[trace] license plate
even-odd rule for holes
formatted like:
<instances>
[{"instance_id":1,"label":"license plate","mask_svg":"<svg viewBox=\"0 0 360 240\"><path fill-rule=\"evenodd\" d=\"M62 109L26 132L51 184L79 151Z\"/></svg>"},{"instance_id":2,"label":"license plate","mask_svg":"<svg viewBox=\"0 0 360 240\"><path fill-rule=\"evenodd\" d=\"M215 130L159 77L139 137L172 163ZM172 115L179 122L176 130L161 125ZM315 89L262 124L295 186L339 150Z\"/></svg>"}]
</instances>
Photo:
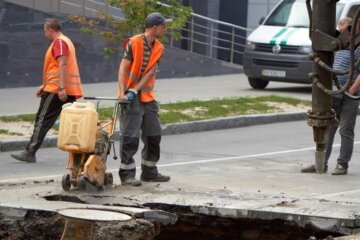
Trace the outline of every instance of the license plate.
<instances>
[{"instance_id":1,"label":"license plate","mask_svg":"<svg viewBox=\"0 0 360 240\"><path fill-rule=\"evenodd\" d=\"M286 77L286 73L285 71L271 70L264 69L263 71L262 69L262 75L264 76L279 77L283 78Z\"/></svg>"}]
</instances>

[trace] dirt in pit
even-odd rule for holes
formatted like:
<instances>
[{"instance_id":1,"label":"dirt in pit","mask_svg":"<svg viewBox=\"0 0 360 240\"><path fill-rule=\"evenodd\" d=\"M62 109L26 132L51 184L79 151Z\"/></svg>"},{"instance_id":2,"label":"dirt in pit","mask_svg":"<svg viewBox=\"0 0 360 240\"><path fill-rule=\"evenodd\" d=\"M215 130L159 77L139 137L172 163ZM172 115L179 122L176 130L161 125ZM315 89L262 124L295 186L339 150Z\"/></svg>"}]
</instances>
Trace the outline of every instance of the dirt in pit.
<instances>
[{"instance_id":1,"label":"dirt in pit","mask_svg":"<svg viewBox=\"0 0 360 240\"><path fill-rule=\"evenodd\" d=\"M28 211L24 218L13 218L5 216L0 214L0 239L5 240L14 240L37 239L42 240L49 239L60 239L63 231L64 223L63 219L55 213L42 211Z\"/></svg>"},{"instance_id":2,"label":"dirt in pit","mask_svg":"<svg viewBox=\"0 0 360 240\"><path fill-rule=\"evenodd\" d=\"M344 236L338 233L319 229L309 225L304 227L300 226L295 222L291 221L277 220L245 219L246 218L238 219L226 218L192 213L188 207L183 207L160 204L146 204L146 206L151 208L170 212L178 216L177 224L162 226L160 235L155 238L157 240L185 240L189 239L194 240L307 240L311 238L313 240L329 240L335 237Z\"/></svg>"},{"instance_id":3,"label":"dirt in pit","mask_svg":"<svg viewBox=\"0 0 360 240\"><path fill-rule=\"evenodd\" d=\"M179 221L176 225L166 226L162 228L161 233L155 240L183 240L187 239L196 240L272 240L308 240L312 236L314 240L327 239L333 239L327 237L331 236L333 237L341 235L335 233L313 229L310 227L301 228L295 223L278 220L267 221L261 220L252 220L246 219L240 220L217 218L198 219L194 220L193 217L181 217Z\"/></svg>"},{"instance_id":4,"label":"dirt in pit","mask_svg":"<svg viewBox=\"0 0 360 240\"><path fill-rule=\"evenodd\" d=\"M64 229L65 223L65 219L61 216L54 212L36 211L28 211L25 217L19 218L10 218L0 214L0 240L56 240L61 239ZM94 239L105 239L128 240L150 240L155 239L155 237L159 232L159 227L148 221L139 219L123 222L108 222L96 223L94 229Z\"/></svg>"},{"instance_id":5,"label":"dirt in pit","mask_svg":"<svg viewBox=\"0 0 360 240\"><path fill-rule=\"evenodd\" d=\"M179 219L177 223L173 225L161 226L142 219L138 219L120 223L118 222L96 223L94 231L94 239L141 240L235 240L306 240L313 236L316 240L325 239L330 236L337 237L341 234L324 231L307 226L304 228L299 226L294 222L279 220L273 220L269 221L254 219L232 219L193 214L182 211L177 213ZM28 211L25 217L15 219L4 216L0 214L0 239L5 240L46 240L61 239L62 234L64 229L65 221L61 216L54 212L36 211Z\"/></svg>"}]
</instances>

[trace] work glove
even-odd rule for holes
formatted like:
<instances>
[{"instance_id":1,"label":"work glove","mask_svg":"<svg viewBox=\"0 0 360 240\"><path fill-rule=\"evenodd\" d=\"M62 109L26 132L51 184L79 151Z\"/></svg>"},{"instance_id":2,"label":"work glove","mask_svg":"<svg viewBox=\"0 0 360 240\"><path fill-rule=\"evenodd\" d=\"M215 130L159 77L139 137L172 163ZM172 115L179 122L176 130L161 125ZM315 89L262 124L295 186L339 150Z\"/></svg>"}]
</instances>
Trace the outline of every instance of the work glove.
<instances>
[{"instance_id":1,"label":"work glove","mask_svg":"<svg viewBox=\"0 0 360 240\"><path fill-rule=\"evenodd\" d=\"M136 96L137 95L137 91L134 89L130 89L126 92L125 96L127 100L127 101L131 102Z\"/></svg>"}]
</instances>

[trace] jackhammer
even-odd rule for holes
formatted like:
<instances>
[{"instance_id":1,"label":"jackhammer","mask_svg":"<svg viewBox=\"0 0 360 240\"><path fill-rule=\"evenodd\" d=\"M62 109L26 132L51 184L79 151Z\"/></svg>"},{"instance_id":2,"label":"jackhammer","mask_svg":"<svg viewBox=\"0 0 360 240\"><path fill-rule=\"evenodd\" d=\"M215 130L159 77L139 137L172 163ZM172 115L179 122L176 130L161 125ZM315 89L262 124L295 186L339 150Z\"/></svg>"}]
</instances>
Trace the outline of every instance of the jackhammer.
<instances>
[{"instance_id":1,"label":"jackhammer","mask_svg":"<svg viewBox=\"0 0 360 240\"><path fill-rule=\"evenodd\" d=\"M312 81L312 109L308 113L308 118L307 122L313 129L314 142L316 143L315 158L315 168L317 173L324 173L326 164L325 155L327 141L328 137L329 129L339 123L332 107L332 95L343 94L347 97L357 99L346 92L351 85L354 68L359 65L360 59L354 65L354 47L360 43L359 38L355 36L360 12L360 8L356 13L353 19L351 30L350 37L345 36L350 33L345 31L337 36L335 27L336 7L337 0L313 0L312 7L310 1L306 0L307 8L310 20L309 34L312 41L312 47L313 51L310 55L310 59L314 61L313 66L313 72L309 74ZM351 50L350 69L339 71L332 69L333 53L335 51L341 50L346 48ZM346 73L349 77L345 85L342 88L334 75L345 75ZM338 90L332 90L332 81L335 81Z\"/></svg>"},{"instance_id":2,"label":"jackhammer","mask_svg":"<svg viewBox=\"0 0 360 240\"><path fill-rule=\"evenodd\" d=\"M106 162L107 158L113 146L114 159L117 159L114 143L113 135L118 115L119 108L124 112L130 102L126 101L122 102L115 98L101 97L84 97L85 100L97 100L97 107L91 102L81 103L75 102L64 105L60 117L60 122L58 140L57 145L59 149L69 152L67 167L70 171L62 177L62 189L68 192L72 186L82 190L90 191L103 189L104 186L111 186L113 183L113 176L111 172L106 172ZM98 111L100 100L108 100L115 101L112 117L110 119L102 121L98 119Z\"/></svg>"}]
</instances>

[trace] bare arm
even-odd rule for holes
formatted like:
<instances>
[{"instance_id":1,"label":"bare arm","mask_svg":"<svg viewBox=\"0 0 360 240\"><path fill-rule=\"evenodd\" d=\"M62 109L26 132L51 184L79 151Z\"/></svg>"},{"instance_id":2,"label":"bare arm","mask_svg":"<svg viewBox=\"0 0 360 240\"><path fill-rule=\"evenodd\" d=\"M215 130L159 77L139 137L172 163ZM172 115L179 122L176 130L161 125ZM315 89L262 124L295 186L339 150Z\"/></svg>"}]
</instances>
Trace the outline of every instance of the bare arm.
<instances>
[{"instance_id":1,"label":"bare arm","mask_svg":"<svg viewBox=\"0 0 360 240\"><path fill-rule=\"evenodd\" d=\"M136 91L141 91L141 90L155 74L158 67L158 66L157 62L147 73L142 76L141 80L137 83L135 87L134 87Z\"/></svg>"},{"instance_id":2,"label":"bare arm","mask_svg":"<svg viewBox=\"0 0 360 240\"><path fill-rule=\"evenodd\" d=\"M119 99L121 100L125 100L125 81L127 74L128 76L129 71L129 67L131 63L131 61L125 58L123 58L120 64L118 74L118 79L119 95Z\"/></svg>"},{"instance_id":3,"label":"bare arm","mask_svg":"<svg viewBox=\"0 0 360 240\"><path fill-rule=\"evenodd\" d=\"M120 65L118 74L119 94L119 98L120 100L124 100L126 99L125 94L125 81L127 74L128 76L129 69L128 71L129 66L131 63L131 61L125 58L123 58ZM143 75L139 82L137 83L133 89L137 92L141 90L155 74L159 64L155 64L147 73Z\"/></svg>"},{"instance_id":4,"label":"bare arm","mask_svg":"<svg viewBox=\"0 0 360 240\"><path fill-rule=\"evenodd\" d=\"M360 87L360 74L359 74L350 88L348 92L352 95L354 95Z\"/></svg>"},{"instance_id":5,"label":"bare arm","mask_svg":"<svg viewBox=\"0 0 360 240\"><path fill-rule=\"evenodd\" d=\"M59 80L59 87L63 88L65 85L65 81L66 77L67 67L68 57L66 56L60 56L57 58L59 65L59 69L60 73ZM67 98L67 97L65 89L61 90L59 90L58 94L59 98L61 101L65 101Z\"/></svg>"}]
</instances>

